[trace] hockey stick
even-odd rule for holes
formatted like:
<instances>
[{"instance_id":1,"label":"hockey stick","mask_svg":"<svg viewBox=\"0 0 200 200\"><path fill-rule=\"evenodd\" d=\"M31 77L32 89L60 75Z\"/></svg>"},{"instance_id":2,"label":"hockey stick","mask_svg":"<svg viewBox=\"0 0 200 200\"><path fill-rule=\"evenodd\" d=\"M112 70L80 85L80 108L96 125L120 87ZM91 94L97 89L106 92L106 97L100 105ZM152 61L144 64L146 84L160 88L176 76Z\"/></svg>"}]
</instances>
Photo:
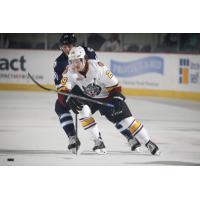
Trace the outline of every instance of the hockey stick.
<instances>
[{"instance_id":1,"label":"hockey stick","mask_svg":"<svg viewBox=\"0 0 200 200\"><path fill-rule=\"evenodd\" d=\"M71 97L83 100L94 103L104 106L110 107L112 108L115 107L111 104L102 102L95 100L80 96L72 94L70 94L58 91L54 89L52 89L45 87L36 81L28 71L28 75L33 82L39 87L47 91L52 92L59 94L63 94L62 95Z\"/></svg>"},{"instance_id":2,"label":"hockey stick","mask_svg":"<svg viewBox=\"0 0 200 200\"><path fill-rule=\"evenodd\" d=\"M78 139L78 114L75 114L75 128L76 136ZM76 156L78 153L78 147L76 147Z\"/></svg>"}]
</instances>

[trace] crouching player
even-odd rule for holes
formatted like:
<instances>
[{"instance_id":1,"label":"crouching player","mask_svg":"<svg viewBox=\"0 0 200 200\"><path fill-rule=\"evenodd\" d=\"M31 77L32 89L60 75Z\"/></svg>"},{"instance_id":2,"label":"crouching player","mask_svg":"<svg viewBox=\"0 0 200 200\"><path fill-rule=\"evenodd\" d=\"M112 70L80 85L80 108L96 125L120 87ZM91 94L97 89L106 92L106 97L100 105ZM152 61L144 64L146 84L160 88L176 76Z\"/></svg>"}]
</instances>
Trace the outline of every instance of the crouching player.
<instances>
[{"instance_id":1,"label":"crouching player","mask_svg":"<svg viewBox=\"0 0 200 200\"><path fill-rule=\"evenodd\" d=\"M125 101L125 96L121 92L121 87L118 83L118 81L109 69L102 63L95 60L91 60L86 58L85 50L81 47L73 47L69 53L68 57L69 59L69 65L67 70L63 75L63 77L66 81L66 85L72 89L71 92L76 95L83 96L89 98L94 99L114 105L114 108L110 108L100 105L92 103L85 101L84 102L74 98L74 102L76 102L80 105L82 104L87 105L90 107L92 114L98 111L103 115L111 122L112 122L124 137L126 137L131 147L131 150L134 151L138 149L141 145L141 144L145 145L152 155L159 155L159 149L157 145L151 141L148 133L141 122L134 118L131 113L130 110ZM72 101L73 97L69 99ZM80 108L78 111L82 110Z\"/></svg>"}]
</instances>

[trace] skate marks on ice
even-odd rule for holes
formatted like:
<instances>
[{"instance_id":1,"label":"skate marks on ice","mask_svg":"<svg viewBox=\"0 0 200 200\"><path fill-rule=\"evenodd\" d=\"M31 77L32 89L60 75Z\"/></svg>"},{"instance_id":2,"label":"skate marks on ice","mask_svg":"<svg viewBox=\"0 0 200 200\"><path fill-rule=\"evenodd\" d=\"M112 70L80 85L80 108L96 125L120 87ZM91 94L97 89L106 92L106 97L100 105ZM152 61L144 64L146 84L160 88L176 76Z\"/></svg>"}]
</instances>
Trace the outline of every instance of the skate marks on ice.
<instances>
[{"instance_id":1,"label":"skate marks on ice","mask_svg":"<svg viewBox=\"0 0 200 200\"><path fill-rule=\"evenodd\" d=\"M18 150L0 149L0 165L59 165L63 165L67 166L68 165L80 166L91 165L89 166L97 165L101 166L102 165L110 165L110 166L114 165L137 166L169 166L167 165L176 166L200 166L200 163L195 162L190 160L179 160L175 158L166 157L165 152L159 156L154 156L147 152L140 153L136 152L132 152L124 150L108 150L108 155L99 155L89 150L85 150L79 153L79 155L73 155L70 151L64 150ZM8 162L7 159L10 158L14 158L14 162ZM92 158L93 162L89 162ZM47 163L46 160L50 160Z\"/></svg>"},{"instance_id":2,"label":"skate marks on ice","mask_svg":"<svg viewBox=\"0 0 200 200\"><path fill-rule=\"evenodd\" d=\"M153 156L148 152L146 151L141 153L137 152L133 152L126 150L128 151L112 150L108 150L106 155L101 155L104 156ZM95 155L99 156L97 154L91 151L84 151L79 155L84 155L88 156Z\"/></svg>"},{"instance_id":3,"label":"skate marks on ice","mask_svg":"<svg viewBox=\"0 0 200 200\"><path fill-rule=\"evenodd\" d=\"M47 155L51 154L55 154L62 155L71 154L70 152L62 150L21 150L15 149L11 150L7 149L0 149L0 154L4 155L9 154L19 154L17 155L22 154L36 154L41 155L39 154L43 155L42 154L46 155L47 153Z\"/></svg>"},{"instance_id":4,"label":"skate marks on ice","mask_svg":"<svg viewBox=\"0 0 200 200\"><path fill-rule=\"evenodd\" d=\"M162 105L167 105L175 107L177 107L190 110L200 111L200 105L199 107L200 103L197 101L193 101L177 99L173 99L161 97L155 97L157 98L153 97L142 97L136 96L138 97L131 97L135 99L144 101L149 102L156 103Z\"/></svg>"},{"instance_id":5,"label":"skate marks on ice","mask_svg":"<svg viewBox=\"0 0 200 200\"><path fill-rule=\"evenodd\" d=\"M89 150L80 151L78 155L72 154L70 151L66 150L33 150L35 149L30 150L6 149L0 149L0 166L23 166L21 165L30 166L52 166L56 165L60 166L64 165L65 166L100 166L105 165L109 166L118 165L124 165L122 161L120 160L124 160L132 161L133 157L136 157L138 154L130 152L122 151L109 151L107 155L98 155L94 152ZM8 159L12 159L14 161L10 162L9 163Z\"/></svg>"},{"instance_id":6,"label":"skate marks on ice","mask_svg":"<svg viewBox=\"0 0 200 200\"><path fill-rule=\"evenodd\" d=\"M73 159L71 152L62 150L23 150L11 149L13 150L5 149L0 149L0 157L4 156L9 157L15 158L13 157L18 156L28 156L47 157L55 157L67 159ZM69 157L66 157L67 156Z\"/></svg>"},{"instance_id":7,"label":"skate marks on ice","mask_svg":"<svg viewBox=\"0 0 200 200\"><path fill-rule=\"evenodd\" d=\"M60 150L19 150L15 149L12 150L0 149L0 156L4 155L8 155L12 156L17 155L53 155L63 156L68 155L73 155L70 151ZM138 156L151 156L151 154L147 151L141 153L137 152L126 151L114 150L116 151L112 150L107 152L109 153L106 155L102 155L103 156L123 156L137 155ZM102 156L95 153L95 152L87 150L83 150L78 153L79 156L83 155L84 156ZM67 159L71 159L73 158L69 158Z\"/></svg>"},{"instance_id":8,"label":"skate marks on ice","mask_svg":"<svg viewBox=\"0 0 200 200\"><path fill-rule=\"evenodd\" d=\"M121 165L125 165L123 161L132 161L140 157L141 158L146 156L150 157L151 155L147 153L139 153L127 151L122 151L124 150L119 151L111 150L113 151L108 151L108 154L104 155L98 155L94 152L90 150L86 150L80 151L78 155L72 154L70 151L66 150L30 150L4 149L0 149L0 165L6 165L6 166L10 165L15 166L27 165L29 166L34 165L36 166L41 165L43 166L48 165L53 166L51 165L79 166L102 166L108 165L106 166ZM8 162L9 158L15 160L12 162Z\"/></svg>"}]
</instances>

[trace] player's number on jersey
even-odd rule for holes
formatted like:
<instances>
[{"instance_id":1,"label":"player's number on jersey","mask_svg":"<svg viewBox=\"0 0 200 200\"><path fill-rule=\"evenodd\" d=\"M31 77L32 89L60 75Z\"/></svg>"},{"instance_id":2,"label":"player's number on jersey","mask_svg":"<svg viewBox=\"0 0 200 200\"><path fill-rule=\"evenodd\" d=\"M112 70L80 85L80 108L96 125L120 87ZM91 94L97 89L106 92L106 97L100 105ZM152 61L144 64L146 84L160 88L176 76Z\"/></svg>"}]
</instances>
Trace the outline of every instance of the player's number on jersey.
<instances>
[{"instance_id":1,"label":"player's number on jersey","mask_svg":"<svg viewBox=\"0 0 200 200\"><path fill-rule=\"evenodd\" d=\"M111 79L112 79L113 75L111 71L107 70L109 71L106 71L106 75Z\"/></svg>"}]
</instances>

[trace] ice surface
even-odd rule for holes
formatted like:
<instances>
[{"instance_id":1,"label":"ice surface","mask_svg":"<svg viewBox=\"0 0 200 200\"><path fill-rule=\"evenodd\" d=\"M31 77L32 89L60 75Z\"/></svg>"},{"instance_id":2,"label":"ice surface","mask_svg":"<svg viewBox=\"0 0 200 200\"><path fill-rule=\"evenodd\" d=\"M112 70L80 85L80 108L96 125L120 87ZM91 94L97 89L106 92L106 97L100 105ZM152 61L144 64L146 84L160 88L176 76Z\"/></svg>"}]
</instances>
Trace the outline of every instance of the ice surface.
<instances>
[{"instance_id":1,"label":"ice surface","mask_svg":"<svg viewBox=\"0 0 200 200\"><path fill-rule=\"evenodd\" d=\"M140 154L131 152L126 140L120 134L111 123L97 113L95 114L95 118L98 123L103 138L108 151L108 155L97 155L92 152L93 143L79 124L79 135L82 145L78 156L71 154L67 149L68 139L61 127L54 109L56 94L36 92L16 92L0 91L0 165L76 165L80 166L107 165L115 166L124 165L128 166L135 165L200 165L200 103L188 101L157 98L139 97L128 97L127 102L130 107L133 114L137 119L141 120L147 129L153 141L157 143L163 153L159 156L153 156L147 153ZM14 158L14 161L7 161L7 158Z\"/></svg>"}]
</instances>

